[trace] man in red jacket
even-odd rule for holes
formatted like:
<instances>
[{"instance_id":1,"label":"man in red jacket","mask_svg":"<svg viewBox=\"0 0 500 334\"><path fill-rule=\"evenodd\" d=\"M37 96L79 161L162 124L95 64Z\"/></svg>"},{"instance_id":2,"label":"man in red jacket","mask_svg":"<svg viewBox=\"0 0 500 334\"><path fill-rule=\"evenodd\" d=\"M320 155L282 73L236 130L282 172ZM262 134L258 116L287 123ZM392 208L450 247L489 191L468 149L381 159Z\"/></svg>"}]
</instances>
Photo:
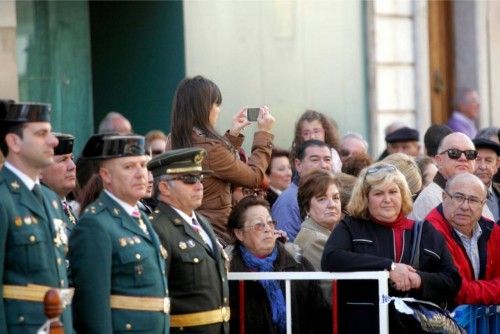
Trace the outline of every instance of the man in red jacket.
<instances>
[{"instance_id":1,"label":"man in red jacket","mask_svg":"<svg viewBox=\"0 0 500 334\"><path fill-rule=\"evenodd\" d=\"M426 218L444 237L451 254L462 278L462 284L455 300L458 304L500 304L500 226L481 216L482 210L486 200L486 188L480 179L471 173L462 173L452 177L447 183L443 195L443 202L429 213Z\"/></svg>"}]
</instances>

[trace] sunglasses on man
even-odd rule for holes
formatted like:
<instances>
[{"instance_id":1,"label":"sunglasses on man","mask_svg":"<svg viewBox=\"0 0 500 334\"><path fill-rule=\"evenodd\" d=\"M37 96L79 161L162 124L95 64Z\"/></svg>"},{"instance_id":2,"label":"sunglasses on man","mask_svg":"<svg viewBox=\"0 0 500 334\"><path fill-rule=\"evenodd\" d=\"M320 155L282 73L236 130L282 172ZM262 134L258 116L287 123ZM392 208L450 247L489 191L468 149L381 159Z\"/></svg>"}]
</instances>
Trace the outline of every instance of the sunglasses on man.
<instances>
[{"instance_id":1,"label":"sunglasses on man","mask_svg":"<svg viewBox=\"0 0 500 334\"><path fill-rule=\"evenodd\" d=\"M447 154L450 159L457 160L461 157L462 154L464 154L466 159L469 160L474 160L477 158L478 152L475 150L466 150L452 149L448 149L437 154L441 155L447 152Z\"/></svg>"},{"instance_id":2,"label":"sunglasses on man","mask_svg":"<svg viewBox=\"0 0 500 334\"><path fill-rule=\"evenodd\" d=\"M202 174L185 174L187 175L182 175L174 177L169 178L168 180L179 180L183 182L185 184L191 185L195 184L199 181L202 182L204 178L204 175Z\"/></svg>"}]
</instances>

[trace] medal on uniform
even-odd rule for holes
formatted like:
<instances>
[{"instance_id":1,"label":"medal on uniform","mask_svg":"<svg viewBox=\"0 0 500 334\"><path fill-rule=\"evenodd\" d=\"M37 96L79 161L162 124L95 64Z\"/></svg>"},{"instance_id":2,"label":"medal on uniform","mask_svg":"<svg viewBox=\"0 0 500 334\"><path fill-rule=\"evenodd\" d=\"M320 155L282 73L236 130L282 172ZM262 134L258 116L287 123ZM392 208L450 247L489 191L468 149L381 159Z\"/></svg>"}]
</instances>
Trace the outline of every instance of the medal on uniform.
<instances>
[{"instance_id":1,"label":"medal on uniform","mask_svg":"<svg viewBox=\"0 0 500 334\"><path fill-rule=\"evenodd\" d=\"M127 244L127 240L124 238L120 238L119 241L119 243L121 247L125 247Z\"/></svg>"},{"instance_id":2,"label":"medal on uniform","mask_svg":"<svg viewBox=\"0 0 500 334\"><path fill-rule=\"evenodd\" d=\"M130 245L134 245L135 244L134 240L130 237L128 237L127 240Z\"/></svg>"},{"instance_id":3,"label":"medal on uniform","mask_svg":"<svg viewBox=\"0 0 500 334\"><path fill-rule=\"evenodd\" d=\"M32 218L31 216L31 219L33 223L34 224L38 224L38 222L37 218L33 216Z\"/></svg>"},{"instance_id":4,"label":"medal on uniform","mask_svg":"<svg viewBox=\"0 0 500 334\"><path fill-rule=\"evenodd\" d=\"M187 244L190 248L194 248L195 247L195 243L192 239L188 239L190 240L187 240Z\"/></svg>"},{"instance_id":5,"label":"medal on uniform","mask_svg":"<svg viewBox=\"0 0 500 334\"><path fill-rule=\"evenodd\" d=\"M187 247L186 243L183 241L179 242L179 245L178 245L181 250L185 250Z\"/></svg>"},{"instance_id":6,"label":"medal on uniform","mask_svg":"<svg viewBox=\"0 0 500 334\"><path fill-rule=\"evenodd\" d=\"M140 244L141 242L140 238L136 236L134 236L133 239L134 240L136 244Z\"/></svg>"},{"instance_id":7,"label":"medal on uniform","mask_svg":"<svg viewBox=\"0 0 500 334\"><path fill-rule=\"evenodd\" d=\"M163 258L166 259L167 259L168 254L166 249L165 249L163 245L160 245L160 252Z\"/></svg>"},{"instance_id":8,"label":"medal on uniform","mask_svg":"<svg viewBox=\"0 0 500 334\"><path fill-rule=\"evenodd\" d=\"M24 222L26 225L30 225L32 222L31 217L29 216L25 217L24 218Z\"/></svg>"},{"instance_id":9,"label":"medal on uniform","mask_svg":"<svg viewBox=\"0 0 500 334\"><path fill-rule=\"evenodd\" d=\"M15 222L14 222L17 227L23 226L22 225L23 221L22 221L21 217L17 216L15 219Z\"/></svg>"}]
</instances>

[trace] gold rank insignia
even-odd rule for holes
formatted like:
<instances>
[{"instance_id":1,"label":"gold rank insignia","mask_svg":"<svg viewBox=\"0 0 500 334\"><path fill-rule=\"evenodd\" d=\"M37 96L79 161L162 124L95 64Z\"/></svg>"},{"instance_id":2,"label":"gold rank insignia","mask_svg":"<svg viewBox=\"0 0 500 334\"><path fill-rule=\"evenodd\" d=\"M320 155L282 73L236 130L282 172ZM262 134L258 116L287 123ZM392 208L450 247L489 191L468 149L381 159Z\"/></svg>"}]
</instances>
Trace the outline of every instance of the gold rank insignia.
<instances>
[{"instance_id":1,"label":"gold rank insignia","mask_svg":"<svg viewBox=\"0 0 500 334\"><path fill-rule=\"evenodd\" d=\"M121 247L125 247L127 245L127 241L126 238L120 238L119 241L119 243Z\"/></svg>"},{"instance_id":2,"label":"gold rank insignia","mask_svg":"<svg viewBox=\"0 0 500 334\"><path fill-rule=\"evenodd\" d=\"M119 215L120 211L118 208L114 208L113 210L113 214L117 216Z\"/></svg>"},{"instance_id":3,"label":"gold rank insignia","mask_svg":"<svg viewBox=\"0 0 500 334\"><path fill-rule=\"evenodd\" d=\"M181 223L181 220L178 218L174 218L174 223L179 224Z\"/></svg>"},{"instance_id":4,"label":"gold rank insignia","mask_svg":"<svg viewBox=\"0 0 500 334\"><path fill-rule=\"evenodd\" d=\"M22 222L23 224L21 217L17 216L15 219L15 226L19 227L22 226Z\"/></svg>"},{"instance_id":5,"label":"gold rank insignia","mask_svg":"<svg viewBox=\"0 0 500 334\"><path fill-rule=\"evenodd\" d=\"M193 157L193 162L198 165L201 163L204 157L203 151L199 152L201 153L196 154L194 158Z\"/></svg>"},{"instance_id":6,"label":"gold rank insignia","mask_svg":"<svg viewBox=\"0 0 500 334\"><path fill-rule=\"evenodd\" d=\"M12 183L10 184L12 188L16 189L16 190L20 188L20 186L17 181L12 181L14 182L10 182Z\"/></svg>"},{"instance_id":7,"label":"gold rank insignia","mask_svg":"<svg viewBox=\"0 0 500 334\"><path fill-rule=\"evenodd\" d=\"M179 245L178 245L181 250L185 250L187 247L186 243L183 241L179 242Z\"/></svg>"},{"instance_id":8,"label":"gold rank insignia","mask_svg":"<svg viewBox=\"0 0 500 334\"><path fill-rule=\"evenodd\" d=\"M166 249L165 249L163 245L160 245L160 250L161 256L165 259L167 259L168 255L168 253Z\"/></svg>"}]
</instances>

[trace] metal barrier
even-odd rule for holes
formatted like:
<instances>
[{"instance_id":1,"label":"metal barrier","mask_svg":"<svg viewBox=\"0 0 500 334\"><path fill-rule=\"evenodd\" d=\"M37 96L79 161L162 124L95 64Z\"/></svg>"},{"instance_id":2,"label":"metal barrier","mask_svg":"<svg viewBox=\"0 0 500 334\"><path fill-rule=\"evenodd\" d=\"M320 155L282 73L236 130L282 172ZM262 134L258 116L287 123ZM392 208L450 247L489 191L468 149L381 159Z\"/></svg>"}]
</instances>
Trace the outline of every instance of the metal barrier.
<instances>
[{"instance_id":1,"label":"metal barrier","mask_svg":"<svg viewBox=\"0 0 500 334\"><path fill-rule=\"evenodd\" d=\"M452 315L459 325L463 327L467 332L469 334L500 334L500 305L491 305L487 306L479 305L458 305L452 313Z\"/></svg>"},{"instance_id":2,"label":"metal barrier","mask_svg":"<svg viewBox=\"0 0 500 334\"><path fill-rule=\"evenodd\" d=\"M379 304L379 333L384 334L389 333L388 314L388 281L389 275L388 271L378 271L376 272L356 272L340 273L318 272L233 272L229 272L228 277L229 280L245 281L246 280L285 280L285 294L286 308L287 330L287 334L292 334L291 299L291 289L290 281L295 280L378 280Z\"/></svg>"}]
</instances>

